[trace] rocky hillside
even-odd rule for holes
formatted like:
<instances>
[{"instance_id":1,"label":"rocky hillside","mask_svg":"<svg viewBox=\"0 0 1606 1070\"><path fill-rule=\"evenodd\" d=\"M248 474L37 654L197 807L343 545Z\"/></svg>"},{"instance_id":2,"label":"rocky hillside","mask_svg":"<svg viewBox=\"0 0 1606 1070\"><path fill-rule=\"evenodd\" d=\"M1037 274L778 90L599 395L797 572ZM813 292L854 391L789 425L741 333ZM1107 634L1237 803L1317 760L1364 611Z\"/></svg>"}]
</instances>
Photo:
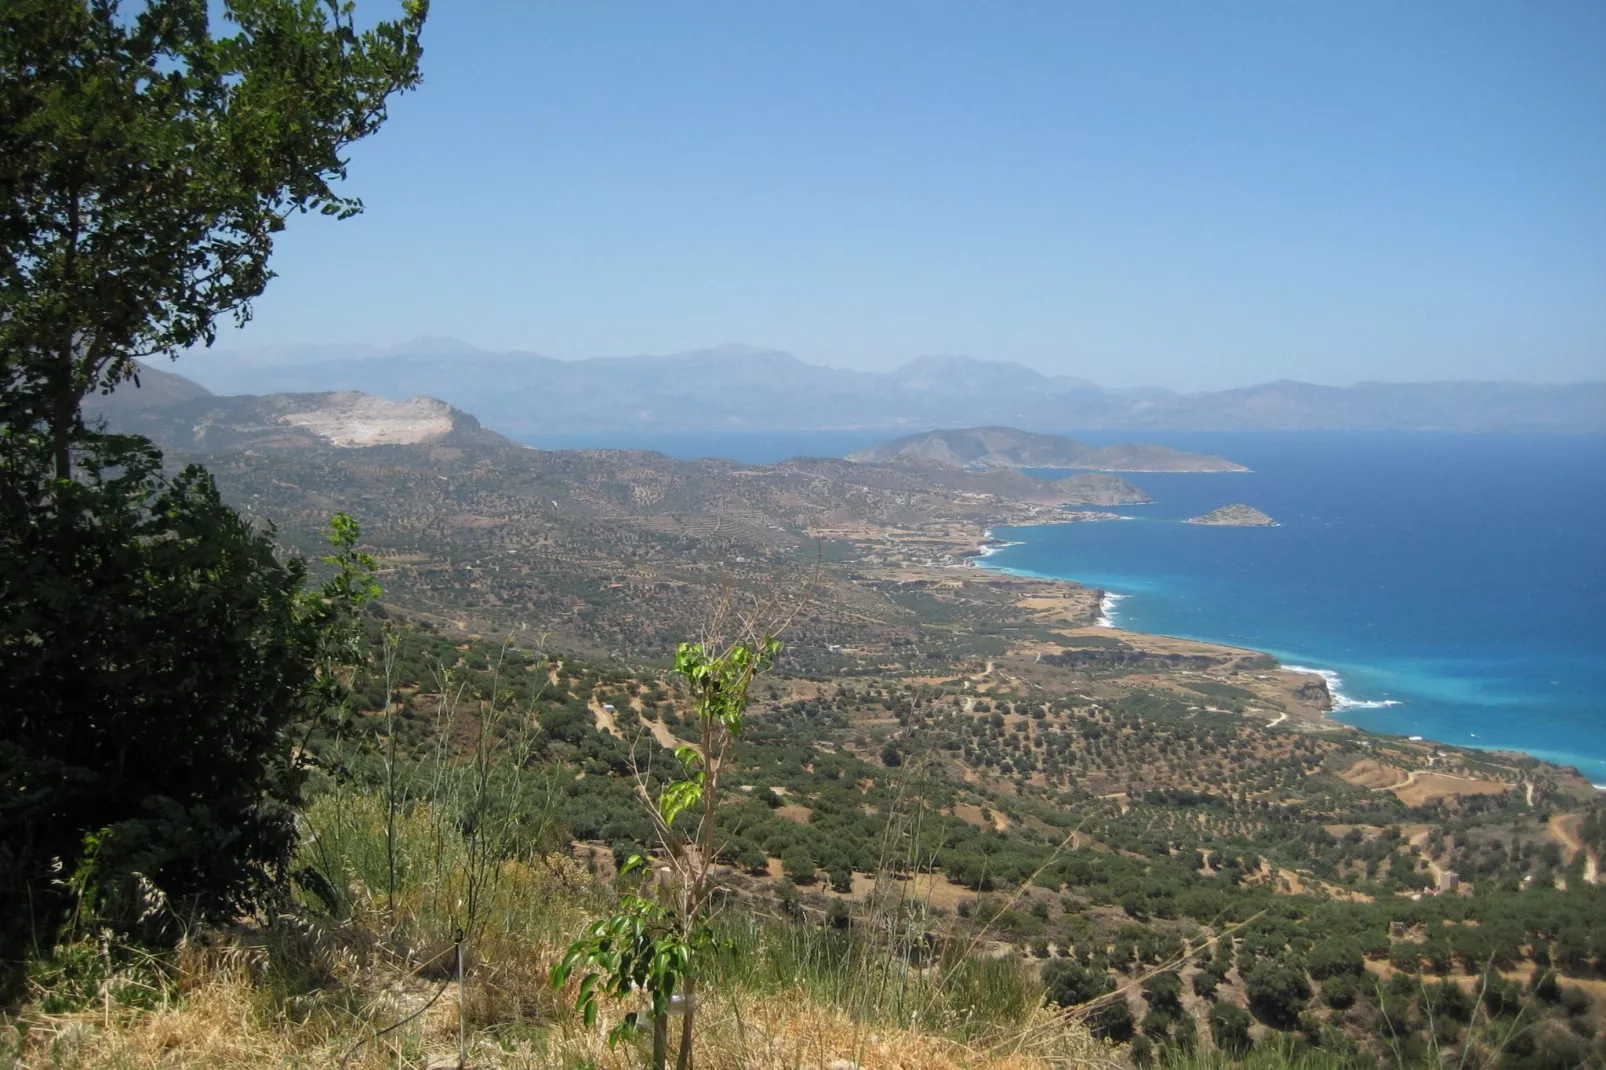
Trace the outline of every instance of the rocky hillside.
<instances>
[{"instance_id":1,"label":"rocky hillside","mask_svg":"<svg viewBox=\"0 0 1606 1070\"><path fill-rule=\"evenodd\" d=\"M869 463L913 461L964 468L1061 468L1111 472L1243 472L1247 468L1220 457L1190 453L1163 446L1147 444L1121 444L1098 448L1065 436L1037 434L1006 427L981 427L951 430L939 430L906 436L854 453L849 459Z\"/></svg>"},{"instance_id":2,"label":"rocky hillside","mask_svg":"<svg viewBox=\"0 0 1606 1070\"><path fill-rule=\"evenodd\" d=\"M385 587L393 602L428 618L495 628L530 620L549 621L553 634L582 649L662 654L706 613L706 593L728 583L761 596L824 560L844 565L819 577L818 620L798 622L794 635L818 635L820 645L883 647L909 611L848 577L862 569L919 566L952 569L976 554L988 527L1091 519L1061 507L1116 506L1148 502L1147 494L1118 476L1090 472L1051 482L1011 469L974 470L909 462L883 465L814 458L760 466L713 459L684 461L647 451L530 449L485 429L474 418L432 398L390 401L355 392L224 397L204 395L174 402L100 410L114 429L148 435L165 448L172 463L200 461L214 473L226 495L259 521L272 521L281 539L314 554L321 552L319 531L336 509L360 518L366 542L385 562ZM1078 621L1094 612L1091 602L1065 610Z\"/></svg>"},{"instance_id":3,"label":"rocky hillside","mask_svg":"<svg viewBox=\"0 0 1606 1070\"><path fill-rule=\"evenodd\" d=\"M182 377L145 370L139 387L126 383L110 396L93 398L86 406L87 415L103 417L117 430L141 434L170 447L209 449L315 446L360 447L387 445L515 445L505 438L481 427L477 419L437 399L422 397L393 401L352 391L330 393L216 397L195 386L195 392L174 388L173 383L193 385ZM153 396L145 393L153 381L160 388Z\"/></svg>"}]
</instances>

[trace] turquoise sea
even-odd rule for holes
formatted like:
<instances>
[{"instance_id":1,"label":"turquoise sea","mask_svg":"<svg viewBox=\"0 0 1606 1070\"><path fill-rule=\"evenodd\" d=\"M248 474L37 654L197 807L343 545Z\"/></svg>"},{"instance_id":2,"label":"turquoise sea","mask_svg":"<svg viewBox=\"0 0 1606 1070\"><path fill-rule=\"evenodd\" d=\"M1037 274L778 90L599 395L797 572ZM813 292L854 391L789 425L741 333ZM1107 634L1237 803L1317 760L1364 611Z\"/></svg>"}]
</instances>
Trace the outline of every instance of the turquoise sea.
<instances>
[{"instance_id":1,"label":"turquoise sea","mask_svg":"<svg viewBox=\"0 0 1606 1070\"><path fill-rule=\"evenodd\" d=\"M1005 529L994 534L1020 543L990 556L987 565L1096 584L1112 592L1110 616L1121 627L1253 647L1295 664L1336 674L1341 719L1365 728L1479 747L1515 749L1577 768L1597 784L1606 784L1606 437L1365 433L1254 433L1145 434L1168 445L1226 455L1254 471L1228 475L1132 475L1156 503L1120 509L1130 522ZM1180 522L1232 501L1255 505L1280 522L1277 528L1211 528Z\"/></svg>"},{"instance_id":2,"label":"turquoise sea","mask_svg":"<svg viewBox=\"0 0 1606 1070\"><path fill-rule=\"evenodd\" d=\"M1333 673L1342 719L1369 729L1474 746L1520 750L1577 768L1596 783L1606 785L1606 436L1361 432L1078 433L1089 442L1148 441L1227 456L1254 470L1243 474L1126 476L1156 499L1153 505L1120 509L1131 521L997 530L995 536L1016 542L986 559L989 566L1082 581L1111 591L1111 618L1121 627L1265 649L1286 662ZM676 456L724 456L756 464L795 455L839 455L887 437L885 431L611 434L528 441L541 447L652 448ZM1268 529L1199 527L1180 521L1234 501L1257 506L1282 524Z\"/></svg>"}]
</instances>

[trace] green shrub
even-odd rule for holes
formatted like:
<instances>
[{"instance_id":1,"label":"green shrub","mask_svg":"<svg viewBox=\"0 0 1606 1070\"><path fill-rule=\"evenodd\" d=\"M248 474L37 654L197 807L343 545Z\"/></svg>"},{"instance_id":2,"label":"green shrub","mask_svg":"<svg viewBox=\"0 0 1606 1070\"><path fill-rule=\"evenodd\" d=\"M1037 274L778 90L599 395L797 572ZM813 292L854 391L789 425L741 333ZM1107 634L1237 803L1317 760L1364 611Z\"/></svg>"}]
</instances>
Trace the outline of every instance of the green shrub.
<instances>
[{"instance_id":1,"label":"green shrub","mask_svg":"<svg viewBox=\"0 0 1606 1070\"><path fill-rule=\"evenodd\" d=\"M1268 1023L1282 1029L1294 1028L1311 995L1311 988L1303 970L1285 963L1264 961L1255 966L1244 980L1251 1008Z\"/></svg>"},{"instance_id":2,"label":"green shrub","mask_svg":"<svg viewBox=\"0 0 1606 1070\"><path fill-rule=\"evenodd\" d=\"M1338 974L1321 982L1321 993L1323 1001L1332 1008L1342 1010L1351 1007L1355 1002L1358 995L1359 987L1354 977L1348 974Z\"/></svg>"},{"instance_id":3,"label":"green shrub","mask_svg":"<svg viewBox=\"0 0 1606 1070\"><path fill-rule=\"evenodd\" d=\"M1210 1009L1208 1016L1212 1037L1217 1047L1230 1055L1240 1056L1249 1051L1252 1046L1250 1031L1251 1018L1244 1009L1233 1003L1217 1002Z\"/></svg>"}]
</instances>

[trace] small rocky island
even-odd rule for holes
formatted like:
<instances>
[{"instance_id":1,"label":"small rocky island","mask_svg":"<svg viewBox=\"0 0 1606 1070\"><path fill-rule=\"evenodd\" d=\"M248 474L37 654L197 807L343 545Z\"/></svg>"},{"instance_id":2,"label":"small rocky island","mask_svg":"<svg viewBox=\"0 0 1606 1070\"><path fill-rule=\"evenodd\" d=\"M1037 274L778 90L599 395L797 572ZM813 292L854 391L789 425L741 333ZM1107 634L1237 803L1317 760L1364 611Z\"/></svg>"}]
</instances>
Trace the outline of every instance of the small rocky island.
<instances>
[{"instance_id":1,"label":"small rocky island","mask_svg":"<svg viewBox=\"0 0 1606 1070\"><path fill-rule=\"evenodd\" d=\"M1192 524L1216 526L1268 527L1278 526L1277 521L1258 509L1242 504L1229 504L1201 516L1190 518L1186 522Z\"/></svg>"}]
</instances>

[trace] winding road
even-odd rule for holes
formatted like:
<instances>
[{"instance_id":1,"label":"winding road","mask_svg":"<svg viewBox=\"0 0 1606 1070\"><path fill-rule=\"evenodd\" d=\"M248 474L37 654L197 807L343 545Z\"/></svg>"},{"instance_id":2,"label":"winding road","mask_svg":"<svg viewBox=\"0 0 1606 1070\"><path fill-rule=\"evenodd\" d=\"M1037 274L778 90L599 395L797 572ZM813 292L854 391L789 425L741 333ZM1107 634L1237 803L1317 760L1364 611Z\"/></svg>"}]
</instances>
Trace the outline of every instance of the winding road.
<instances>
[{"instance_id":1,"label":"winding road","mask_svg":"<svg viewBox=\"0 0 1606 1070\"><path fill-rule=\"evenodd\" d=\"M1598 861L1588 848L1577 835L1577 825L1583 820L1583 815L1578 813L1556 815L1551 818L1547 827L1549 834L1567 850L1569 865L1581 851L1584 857L1584 866L1582 878L1585 883L1594 884L1599 883Z\"/></svg>"}]
</instances>

